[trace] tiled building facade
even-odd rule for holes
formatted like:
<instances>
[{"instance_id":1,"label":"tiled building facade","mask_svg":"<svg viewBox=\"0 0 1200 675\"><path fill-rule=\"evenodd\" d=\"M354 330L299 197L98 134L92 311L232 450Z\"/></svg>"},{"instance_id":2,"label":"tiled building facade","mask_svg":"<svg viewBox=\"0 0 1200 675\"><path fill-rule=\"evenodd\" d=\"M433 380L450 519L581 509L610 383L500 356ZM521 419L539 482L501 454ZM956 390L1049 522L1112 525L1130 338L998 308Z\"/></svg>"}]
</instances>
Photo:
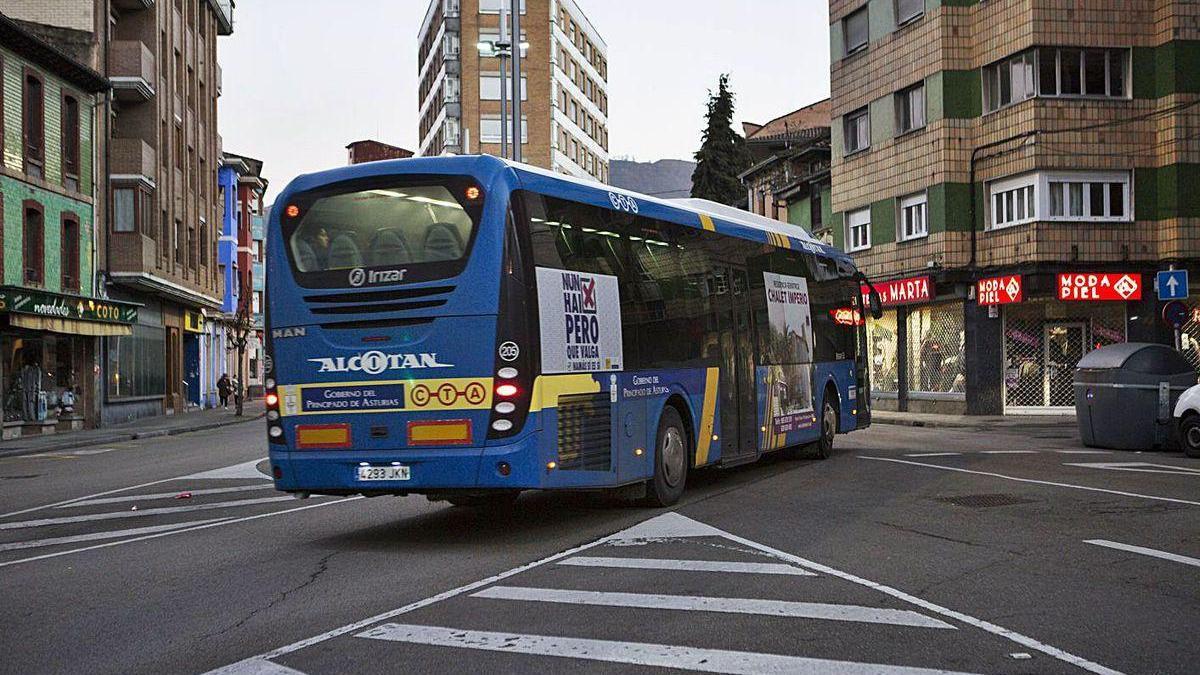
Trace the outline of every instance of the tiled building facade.
<instances>
[{"instance_id":1,"label":"tiled building facade","mask_svg":"<svg viewBox=\"0 0 1200 675\"><path fill-rule=\"evenodd\" d=\"M1172 341L1153 288L1154 272L1172 265L1200 270L1200 3L1166 0L834 0L830 2L832 75L832 234L872 279L882 281L891 307L869 330L873 384L880 407L978 413L1045 412L1072 407L1071 373L1080 356L1096 346L1125 340ZM1182 333L1181 348L1200 367L1200 311Z\"/></svg>"},{"instance_id":2,"label":"tiled building facade","mask_svg":"<svg viewBox=\"0 0 1200 675\"><path fill-rule=\"evenodd\" d=\"M606 182L608 178L608 147L607 46L574 0L525 0L521 23L522 40L529 44L522 60L523 161L555 171ZM418 155L483 153L501 155L500 106L500 59L482 54L478 43L498 40L501 4L510 7L510 0L432 0L418 38L420 129ZM508 92L521 90L508 83Z\"/></svg>"}]
</instances>

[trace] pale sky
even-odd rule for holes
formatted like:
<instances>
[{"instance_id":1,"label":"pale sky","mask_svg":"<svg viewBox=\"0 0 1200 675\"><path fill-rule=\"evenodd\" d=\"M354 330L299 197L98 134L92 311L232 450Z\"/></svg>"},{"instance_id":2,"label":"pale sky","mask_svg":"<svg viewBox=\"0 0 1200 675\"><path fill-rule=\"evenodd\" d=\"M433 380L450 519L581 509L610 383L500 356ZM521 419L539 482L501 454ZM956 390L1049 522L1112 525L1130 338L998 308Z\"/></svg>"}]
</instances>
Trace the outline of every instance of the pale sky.
<instances>
[{"instance_id":1,"label":"pale sky","mask_svg":"<svg viewBox=\"0 0 1200 675\"><path fill-rule=\"evenodd\" d=\"M428 4L425 0L237 0L234 35L220 39L218 55L223 72L223 94L219 103L219 125L226 151L263 159L265 176L271 181L268 203L295 175L346 164L345 144L356 139L373 138L415 150L418 144L416 36ZM631 157L643 161L669 158L689 160L699 144L707 90L715 87L719 73L729 72L736 97L736 121L762 122L829 96L828 2L822 0L576 0L608 44L610 153L614 157Z\"/></svg>"}]
</instances>

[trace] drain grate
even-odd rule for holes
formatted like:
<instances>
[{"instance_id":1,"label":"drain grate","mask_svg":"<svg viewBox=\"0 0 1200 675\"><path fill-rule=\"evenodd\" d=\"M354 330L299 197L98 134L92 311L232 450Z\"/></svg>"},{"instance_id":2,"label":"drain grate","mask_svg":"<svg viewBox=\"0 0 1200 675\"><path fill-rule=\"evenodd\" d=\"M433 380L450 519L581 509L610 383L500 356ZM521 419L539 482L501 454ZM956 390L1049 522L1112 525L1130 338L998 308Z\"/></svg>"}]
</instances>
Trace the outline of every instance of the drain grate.
<instances>
[{"instance_id":1,"label":"drain grate","mask_svg":"<svg viewBox=\"0 0 1200 675\"><path fill-rule=\"evenodd\" d=\"M1036 500L1017 497L1009 494L999 493L995 494L982 494L934 498L939 502L972 508L985 508L1032 503Z\"/></svg>"}]
</instances>

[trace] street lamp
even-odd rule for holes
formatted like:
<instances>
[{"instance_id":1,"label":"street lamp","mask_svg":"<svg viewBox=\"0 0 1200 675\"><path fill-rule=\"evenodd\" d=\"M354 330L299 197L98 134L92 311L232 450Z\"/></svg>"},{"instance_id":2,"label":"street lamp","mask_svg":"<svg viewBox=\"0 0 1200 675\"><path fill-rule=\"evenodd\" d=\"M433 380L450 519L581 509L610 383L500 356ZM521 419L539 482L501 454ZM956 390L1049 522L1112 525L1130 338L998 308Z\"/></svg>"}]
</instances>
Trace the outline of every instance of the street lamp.
<instances>
[{"instance_id":1,"label":"street lamp","mask_svg":"<svg viewBox=\"0 0 1200 675\"><path fill-rule=\"evenodd\" d=\"M479 40L476 45L481 56L491 58L497 56L500 60L499 83L500 87L501 127L501 157L508 157L508 88L507 81L508 59L514 57L512 41L507 34L506 27L507 11L501 2L499 21L499 35L497 40ZM513 103L515 123L513 150L513 160L521 161L520 104L519 62L529 48L528 41L517 41L519 51L514 59L513 78L514 86ZM519 13L514 20L514 32L519 37Z\"/></svg>"}]
</instances>

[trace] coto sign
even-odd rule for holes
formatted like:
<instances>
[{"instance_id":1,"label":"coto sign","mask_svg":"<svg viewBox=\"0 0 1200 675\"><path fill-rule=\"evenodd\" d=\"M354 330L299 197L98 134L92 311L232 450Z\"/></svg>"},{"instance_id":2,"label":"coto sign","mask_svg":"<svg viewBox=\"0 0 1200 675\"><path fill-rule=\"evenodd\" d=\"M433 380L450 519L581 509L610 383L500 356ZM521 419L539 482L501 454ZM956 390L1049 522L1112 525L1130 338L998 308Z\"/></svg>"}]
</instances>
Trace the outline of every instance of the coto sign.
<instances>
[{"instance_id":1,"label":"coto sign","mask_svg":"<svg viewBox=\"0 0 1200 675\"><path fill-rule=\"evenodd\" d=\"M988 306L1021 302L1023 298L1023 283L1021 275L1009 275L1000 277L981 279L977 281L976 294L977 301L980 306Z\"/></svg>"},{"instance_id":2,"label":"coto sign","mask_svg":"<svg viewBox=\"0 0 1200 675\"><path fill-rule=\"evenodd\" d=\"M932 279L928 276L922 276L897 280L873 283L874 288L879 292L882 306L896 306L930 301L932 297ZM861 289L865 306L869 305L869 295L870 287L863 285Z\"/></svg>"},{"instance_id":3,"label":"coto sign","mask_svg":"<svg viewBox=\"0 0 1200 675\"><path fill-rule=\"evenodd\" d=\"M1142 282L1140 274L1132 273L1067 273L1058 275L1058 300L1063 301L1119 301L1140 300L1142 296Z\"/></svg>"}]
</instances>

